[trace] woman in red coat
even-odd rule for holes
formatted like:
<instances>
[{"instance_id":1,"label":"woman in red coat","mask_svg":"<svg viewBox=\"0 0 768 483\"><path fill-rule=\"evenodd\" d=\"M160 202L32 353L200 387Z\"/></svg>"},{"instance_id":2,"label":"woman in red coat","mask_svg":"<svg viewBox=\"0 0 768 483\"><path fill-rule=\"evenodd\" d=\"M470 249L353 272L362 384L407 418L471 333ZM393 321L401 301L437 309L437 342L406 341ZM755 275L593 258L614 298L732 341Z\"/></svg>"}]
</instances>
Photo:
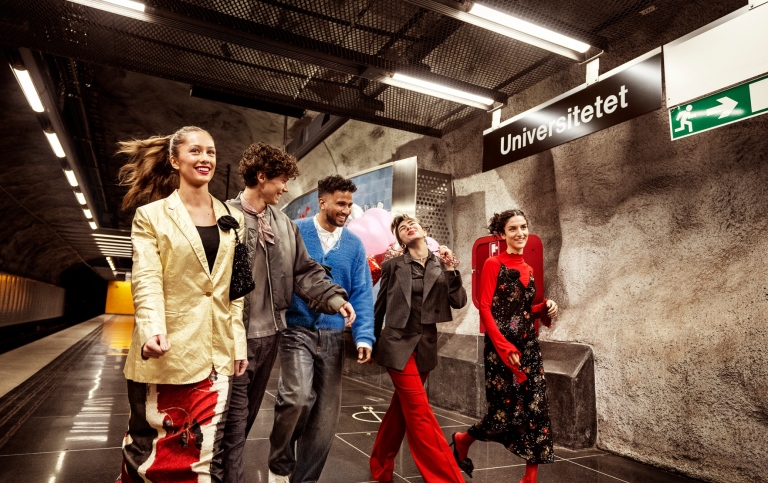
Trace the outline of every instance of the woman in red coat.
<instances>
[{"instance_id":1,"label":"woman in red coat","mask_svg":"<svg viewBox=\"0 0 768 483\"><path fill-rule=\"evenodd\" d=\"M470 427L467 432L453 434L454 455L459 466L471 476L473 464L467 456L470 445L476 440L494 441L502 444L513 453L526 460L526 473L520 483L536 483L539 463L552 463L554 459L551 427L542 359L534 323L535 318L544 316L555 317L558 310L555 301L545 299L542 304L532 305L536 289L533 270L524 262L522 253L528 238L528 220L521 210L508 210L493 216L489 222L489 233L503 238L507 249L485 261L480 282L480 316L486 330L484 355L485 363L486 395L488 411L481 421Z\"/></svg>"}]
</instances>

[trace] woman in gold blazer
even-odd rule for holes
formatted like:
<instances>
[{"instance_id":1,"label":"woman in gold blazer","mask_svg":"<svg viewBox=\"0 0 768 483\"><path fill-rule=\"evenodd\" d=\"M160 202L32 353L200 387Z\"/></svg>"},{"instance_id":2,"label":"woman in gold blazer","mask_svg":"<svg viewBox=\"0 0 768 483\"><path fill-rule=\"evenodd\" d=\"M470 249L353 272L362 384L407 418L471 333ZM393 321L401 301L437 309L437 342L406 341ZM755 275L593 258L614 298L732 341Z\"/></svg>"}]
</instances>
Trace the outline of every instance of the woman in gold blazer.
<instances>
[{"instance_id":1,"label":"woman in gold blazer","mask_svg":"<svg viewBox=\"0 0 768 483\"><path fill-rule=\"evenodd\" d=\"M209 195L208 186L216 167L215 146L208 132L196 127L184 127L171 136L121 143L120 153L129 154L130 160L120 171L120 181L130 186L123 203L123 209L144 204L136 210L132 228L133 255L132 292L135 310L135 326L125 368L131 412L128 431L123 442L123 461L121 478L123 482L164 481L221 481L223 473L220 447L232 377L243 373L247 367L246 336L242 320L242 298L230 301L229 290L236 239L234 230L216 222L228 213L223 203ZM242 213L232 209L232 215L239 224L239 236L243 238L244 222Z\"/></svg>"}]
</instances>

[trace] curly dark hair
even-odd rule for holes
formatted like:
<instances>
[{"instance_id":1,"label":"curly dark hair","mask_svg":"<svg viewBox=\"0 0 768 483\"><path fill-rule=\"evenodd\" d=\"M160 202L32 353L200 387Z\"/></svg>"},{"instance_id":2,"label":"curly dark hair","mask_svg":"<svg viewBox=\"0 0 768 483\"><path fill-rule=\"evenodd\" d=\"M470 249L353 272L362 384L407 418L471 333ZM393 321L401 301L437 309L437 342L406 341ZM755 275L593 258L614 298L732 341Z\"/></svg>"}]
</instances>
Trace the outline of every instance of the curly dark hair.
<instances>
[{"instance_id":1,"label":"curly dark hair","mask_svg":"<svg viewBox=\"0 0 768 483\"><path fill-rule=\"evenodd\" d=\"M247 187L253 187L258 184L258 180L257 176L259 172L263 172L268 179L272 179L285 174L289 178L294 178L299 175L299 171L296 158L292 155L277 147L261 142L257 142L249 146L244 152L239 164L239 171Z\"/></svg>"},{"instance_id":2,"label":"curly dark hair","mask_svg":"<svg viewBox=\"0 0 768 483\"><path fill-rule=\"evenodd\" d=\"M499 213L495 213L490 219L487 227L491 235L503 236L506 223L511 217L518 216L522 216L528 224L528 219L522 210L516 209L511 209Z\"/></svg>"},{"instance_id":3,"label":"curly dark hair","mask_svg":"<svg viewBox=\"0 0 768 483\"><path fill-rule=\"evenodd\" d=\"M355 193L358 190L354 182L339 175L332 175L318 181L318 197L320 198L327 194L331 194L338 191Z\"/></svg>"}]
</instances>

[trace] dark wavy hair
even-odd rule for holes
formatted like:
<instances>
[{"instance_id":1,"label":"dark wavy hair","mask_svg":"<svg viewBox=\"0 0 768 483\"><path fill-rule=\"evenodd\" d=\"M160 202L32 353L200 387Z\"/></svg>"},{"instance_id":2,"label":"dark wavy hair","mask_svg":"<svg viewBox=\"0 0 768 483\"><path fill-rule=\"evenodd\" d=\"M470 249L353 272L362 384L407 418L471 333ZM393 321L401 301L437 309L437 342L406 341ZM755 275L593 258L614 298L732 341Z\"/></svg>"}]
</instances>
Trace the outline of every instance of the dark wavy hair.
<instances>
[{"instance_id":1,"label":"dark wavy hair","mask_svg":"<svg viewBox=\"0 0 768 483\"><path fill-rule=\"evenodd\" d=\"M272 179L285 174L289 178L296 178L299 174L299 170L296 158L292 155L277 147L261 142L257 142L249 146L244 152L239 164L239 171L246 186L252 188L258 184L258 180L257 176L259 172L263 172L268 179Z\"/></svg>"},{"instance_id":2,"label":"dark wavy hair","mask_svg":"<svg viewBox=\"0 0 768 483\"><path fill-rule=\"evenodd\" d=\"M339 175L332 175L318 181L318 198L322 197L326 194L331 194L338 191L355 193L358 190L354 182Z\"/></svg>"},{"instance_id":3,"label":"dark wavy hair","mask_svg":"<svg viewBox=\"0 0 768 483\"><path fill-rule=\"evenodd\" d=\"M491 235L499 236L503 236L506 223L511 217L518 216L522 216L529 224L527 217L522 210L516 209L511 209L499 213L495 213L490 219L487 227Z\"/></svg>"}]
</instances>

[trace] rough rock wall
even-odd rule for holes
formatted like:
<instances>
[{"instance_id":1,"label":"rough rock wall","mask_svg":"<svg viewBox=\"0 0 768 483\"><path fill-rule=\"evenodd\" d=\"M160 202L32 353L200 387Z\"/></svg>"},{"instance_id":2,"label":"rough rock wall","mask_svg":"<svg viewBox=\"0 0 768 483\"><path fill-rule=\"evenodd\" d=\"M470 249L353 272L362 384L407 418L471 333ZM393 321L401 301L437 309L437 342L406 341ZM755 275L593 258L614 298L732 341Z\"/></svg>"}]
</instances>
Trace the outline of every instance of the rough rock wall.
<instances>
[{"instance_id":1,"label":"rough rock wall","mask_svg":"<svg viewBox=\"0 0 768 483\"><path fill-rule=\"evenodd\" d=\"M544 339L587 343L595 352L599 447L645 462L712 482L768 481L768 316L768 240L768 164L764 160L768 147L768 114L674 142L670 141L667 111L663 109L487 173L480 173L482 131L491 123L486 115L441 139L419 137L355 122L348 123L300 163L302 168L334 153L336 164L323 163L323 172L348 175L381 163L416 155L422 168L454 174L454 249L463 263L461 271L470 288L470 249L475 239L485 234L483 223L494 212L518 205L528 213L532 231L542 237L545 249L547 295L559 302L563 313L552 329L541 331ZM699 11L706 4L689 2L679 18L658 39L632 39L603 58L602 73L689 31L712 20ZM502 119L537 105L583 82L583 68L576 67L559 77L548 80L511 99ZM478 311L470 307L458 312L453 323L441 326L443 331L477 334ZM296 194L310 188L319 173L315 170L295 185Z\"/></svg>"}]
</instances>

